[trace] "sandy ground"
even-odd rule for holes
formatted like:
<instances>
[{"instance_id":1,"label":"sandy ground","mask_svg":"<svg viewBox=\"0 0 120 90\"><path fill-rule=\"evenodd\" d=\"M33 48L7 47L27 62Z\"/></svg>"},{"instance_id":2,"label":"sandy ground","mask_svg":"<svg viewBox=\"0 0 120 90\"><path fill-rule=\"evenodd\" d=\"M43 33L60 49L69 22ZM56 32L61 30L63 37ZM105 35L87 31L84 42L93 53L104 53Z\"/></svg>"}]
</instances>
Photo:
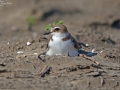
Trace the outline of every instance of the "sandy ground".
<instances>
[{"instance_id":1,"label":"sandy ground","mask_svg":"<svg viewBox=\"0 0 120 90\"><path fill-rule=\"evenodd\" d=\"M0 6L0 90L12 90L10 89L17 90L120 90L120 0L60 0L19 0L21 1L15 0L3 0L1 1L13 3L9 5ZM41 55L39 58L39 54L40 54L46 51L46 45L49 40L49 36L43 36L44 31L44 27L48 24L60 20L64 20L64 23L67 27L69 31L76 39L84 50L79 52L84 55L86 55L94 49L96 51L89 57L85 57L81 56L75 57L55 56L51 56ZM27 19L32 13L38 22L33 26L31 32L28 27ZM40 77L40 71L46 66L51 66L49 73L45 74L44 77ZM31 42L31 45L27 46L27 42ZM90 46L85 46L87 44Z\"/></svg>"}]
</instances>

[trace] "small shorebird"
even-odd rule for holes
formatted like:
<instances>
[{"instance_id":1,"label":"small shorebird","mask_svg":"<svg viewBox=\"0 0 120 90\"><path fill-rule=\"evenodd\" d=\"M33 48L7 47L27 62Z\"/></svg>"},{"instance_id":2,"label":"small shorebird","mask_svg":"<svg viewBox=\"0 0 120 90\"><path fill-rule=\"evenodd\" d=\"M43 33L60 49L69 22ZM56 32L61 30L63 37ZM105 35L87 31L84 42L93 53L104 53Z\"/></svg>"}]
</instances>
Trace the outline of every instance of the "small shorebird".
<instances>
[{"instance_id":1,"label":"small shorebird","mask_svg":"<svg viewBox=\"0 0 120 90\"><path fill-rule=\"evenodd\" d=\"M46 55L51 55L49 56L54 55L63 55L70 56L74 57L79 55L78 51L79 47L77 42L71 35L68 31L66 26L64 25L63 25L59 24L61 25L56 25L52 26L51 30L43 35L46 35L51 34L52 36L48 44L47 45L47 50Z\"/></svg>"}]
</instances>

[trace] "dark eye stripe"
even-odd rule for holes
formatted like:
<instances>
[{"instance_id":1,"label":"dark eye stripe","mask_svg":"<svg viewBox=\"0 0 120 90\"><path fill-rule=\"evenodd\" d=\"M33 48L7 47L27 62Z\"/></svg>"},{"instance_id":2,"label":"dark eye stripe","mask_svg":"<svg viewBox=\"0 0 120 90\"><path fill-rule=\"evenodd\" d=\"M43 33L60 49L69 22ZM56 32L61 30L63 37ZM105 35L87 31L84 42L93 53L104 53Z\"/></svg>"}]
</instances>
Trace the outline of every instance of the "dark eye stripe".
<instances>
[{"instance_id":1,"label":"dark eye stripe","mask_svg":"<svg viewBox=\"0 0 120 90\"><path fill-rule=\"evenodd\" d=\"M61 30L59 28L55 28L56 31Z\"/></svg>"}]
</instances>

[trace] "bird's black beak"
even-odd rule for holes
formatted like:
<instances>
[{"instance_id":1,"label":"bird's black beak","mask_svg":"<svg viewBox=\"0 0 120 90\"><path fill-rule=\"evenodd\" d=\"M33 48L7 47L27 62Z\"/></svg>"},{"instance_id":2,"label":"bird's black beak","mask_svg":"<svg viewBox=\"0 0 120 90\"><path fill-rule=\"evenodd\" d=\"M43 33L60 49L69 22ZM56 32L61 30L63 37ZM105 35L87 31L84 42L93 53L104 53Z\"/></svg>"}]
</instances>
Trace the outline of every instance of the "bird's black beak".
<instances>
[{"instance_id":1,"label":"bird's black beak","mask_svg":"<svg viewBox=\"0 0 120 90\"><path fill-rule=\"evenodd\" d=\"M45 33L42 35L47 35L51 33L50 31Z\"/></svg>"}]
</instances>

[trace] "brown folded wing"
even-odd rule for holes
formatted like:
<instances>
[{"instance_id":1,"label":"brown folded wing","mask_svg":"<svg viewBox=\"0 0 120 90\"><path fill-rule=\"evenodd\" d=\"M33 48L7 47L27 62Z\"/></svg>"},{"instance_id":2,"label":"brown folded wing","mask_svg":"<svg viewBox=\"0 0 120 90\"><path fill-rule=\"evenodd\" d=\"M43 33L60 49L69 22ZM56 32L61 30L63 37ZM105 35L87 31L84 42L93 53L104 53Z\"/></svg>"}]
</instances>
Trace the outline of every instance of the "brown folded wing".
<instances>
[{"instance_id":1,"label":"brown folded wing","mask_svg":"<svg viewBox=\"0 0 120 90\"><path fill-rule=\"evenodd\" d=\"M70 39L71 39L71 40L74 44L75 49L77 49L78 51L79 47L79 46L77 42L74 37L73 37L70 35L67 36L61 40L66 41Z\"/></svg>"}]
</instances>

